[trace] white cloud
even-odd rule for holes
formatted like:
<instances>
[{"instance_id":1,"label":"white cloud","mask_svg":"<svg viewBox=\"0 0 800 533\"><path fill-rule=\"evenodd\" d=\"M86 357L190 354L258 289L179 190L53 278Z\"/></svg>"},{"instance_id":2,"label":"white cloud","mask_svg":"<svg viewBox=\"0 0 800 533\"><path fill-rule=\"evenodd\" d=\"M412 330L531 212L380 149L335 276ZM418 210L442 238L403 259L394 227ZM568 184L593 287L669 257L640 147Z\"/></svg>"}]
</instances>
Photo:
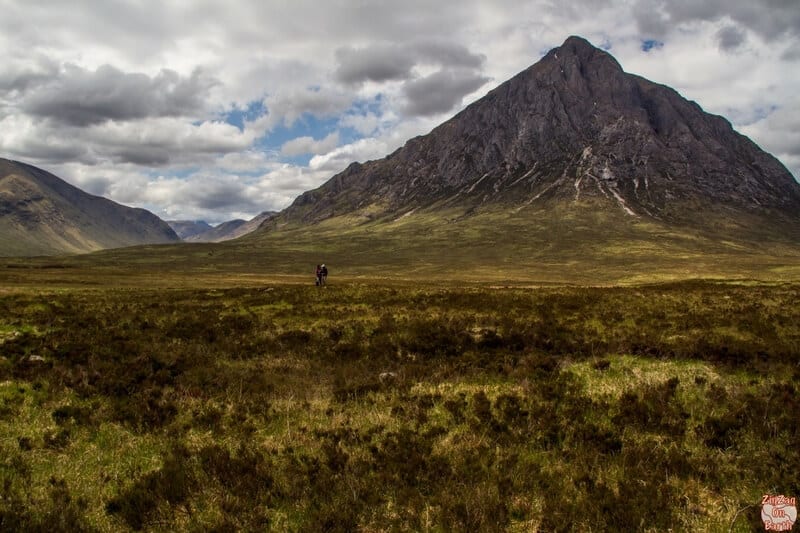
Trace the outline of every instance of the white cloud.
<instances>
[{"instance_id":1,"label":"white cloud","mask_svg":"<svg viewBox=\"0 0 800 533\"><path fill-rule=\"evenodd\" d=\"M776 109L765 118L742 128L742 133L759 140L761 146L768 145L773 152L787 167L796 179L800 182L800 107L785 109Z\"/></svg>"},{"instance_id":2,"label":"white cloud","mask_svg":"<svg viewBox=\"0 0 800 533\"><path fill-rule=\"evenodd\" d=\"M274 160L277 155L255 150L247 150L228 153L216 160L216 167L223 171L237 173L251 173L275 165Z\"/></svg>"},{"instance_id":3,"label":"white cloud","mask_svg":"<svg viewBox=\"0 0 800 533\"><path fill-rule=\"evenodd\" d=\"M312 171L325 173L329 177L345 169L350 163L367 161L382 158L403 145L409 138L429 132L436 124L436 119L426 118L421 118L414 120L409 120L376 136L362 139L339 147L325 154L314 156L309 163L309 167Z\"/></svg>"},{"instance_id":4,"label":"white cloud","mask_svg":"<svg viewBox=\"0 0 800 533\"><path fill-rule=\"evenodd\" d=\"M335 148L339 143L339 136L338 132L334 132L320 140L315 140L313 137L305 136L293 139L284 143L280 150L282 154L290 157L308 154L323 154L328 152Z\"/></svg>"},{"instance_id":5,"label":"white cloud","mask_svg":"<svg viewBox=\"0 0 800 533\"><path fill-rule=\"evenodd\" d=\"M312 170L325 172L329 175L339 172L351 163L355 161L363 161L380 158L388 153L389 146L384 140L375 138L366 138L347 145L342 146L323 155L314 156L310 161L309 166Z\"/></svg>"},{"instance_id":6,"label":"white cloud","mask_svg":"<svg viewBox=\"0 0 800 533\"><path fill-rule=\"evenodd\" d=\"M366 136L373 134L385 121L383 118L374 113L367 113L363 114L349 114L342 117L339 122L339 126L352 128L360 134Z\"/></svg>"},{"instance_id":7,"label":"white cloud","mask_svg":"<svg viewBox=\"0 0 800 533\"><path fill-rule=\"evenodd\" d=\"M269 112L269 122L271 127L281 123L287 126L291 126L301 117L305 114L312 115L316 117L330 117L343 112L349 108L354 97L335 90L316 88L279 93L265 98L264 103Z\"/></svg>"}]
</instances>

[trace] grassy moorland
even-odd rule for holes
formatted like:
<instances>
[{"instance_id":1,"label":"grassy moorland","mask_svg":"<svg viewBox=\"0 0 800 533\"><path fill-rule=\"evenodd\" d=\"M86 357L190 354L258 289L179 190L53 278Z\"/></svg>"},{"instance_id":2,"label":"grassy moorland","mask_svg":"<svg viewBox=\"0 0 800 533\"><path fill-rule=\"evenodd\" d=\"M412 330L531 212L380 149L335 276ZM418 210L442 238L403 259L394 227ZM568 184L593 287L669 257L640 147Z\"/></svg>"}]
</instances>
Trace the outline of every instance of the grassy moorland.
<instances>
[{"instance_id":1,"label":"grassy moorland","mask_svg":"<svg viewBox=\"0 0 800 533\"><path fill-rule=\"evenodd\" d=\"M135 530L420 531L750 531L761 526L758 506L762 493L800 495L800 365L800 284L788 281L752 282L687 281L610 287L542 286L535 289L449 283L445 285L352 279L317 290L306 277L272 279L232 269L222 283L211 265L205 274L194 261L192 276L180 275L181 265L138 271L114 262L131 251L118 251L89 269L78 260L7 262L0 275L0 530L103 531ZM238 253L234 248L197 246L198 258ZM149 281L157 288L134 288Z\"/></svg>"},{"instance_id":2,"label":"grassy moorland","mask_svg":"<svg viewBox=\"0 0 800 533\"><path fill-rule=\"evenodd\" d=\"M194 288L200 286L255 286L271 281L309 283L315 264L326 262L337 279L430 285L497 284L539 284L624 285L694 279L790 281L800 279L800 229L788 225L784 233L764 224L764 219L739 213L736 219L707 209L702 211L705 230L626 215L622 210L571 204L503 211L496 208L469 215L459 208L416 212L389 220L374 220L365 215L343 215L309 226L283 226L220 244L185 244L123 248L79 256L26 259L0 259L0 284L39 286L154 286Z\"/></svg>"}]
</instances>

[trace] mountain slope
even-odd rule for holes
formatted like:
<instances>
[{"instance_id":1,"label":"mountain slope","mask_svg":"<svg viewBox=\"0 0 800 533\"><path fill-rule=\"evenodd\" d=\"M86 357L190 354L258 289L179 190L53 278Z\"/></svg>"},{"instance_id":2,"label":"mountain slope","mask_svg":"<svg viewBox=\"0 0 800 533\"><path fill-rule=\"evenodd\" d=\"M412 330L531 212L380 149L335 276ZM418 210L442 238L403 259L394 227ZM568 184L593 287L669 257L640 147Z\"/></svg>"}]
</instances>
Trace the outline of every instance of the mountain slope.
<instances>
[{"instance_id":1,"label":"mountain slope","mask_svg":"<svg viewBox=\"0 0 800 533\"><path fill-rule=\"evenodd\" d=\"M501 211L522 216L555 206L570 206L574 211L613 209L625 214L629 223L648 221L707 231L731 223L734 234L741 218L779 236L787 231L800 240L800 186L780 162L734 130L725 118L711 115L670 88L624 72L612 56L578 37L570 37L564 44L424 136L415 138L383 160L355 163L317 189L305 193L265 227L269 229L320 222L335 217L350 216L349 224L396 220L400 216L418 216L421 212L446 213L453 221L485 212Z\"/></svg>"},{"instance_id":2,"label":"mountain slope","mask_svg":"<svg viewBox=\"0 0 800 533\"><path fill-rule=\"evenodd\" d=\"M231 234L234 234L241 227L248 222L242 219L234 219L217 225L202 233L190 237L184 240L192 242L218 242L231 239Z\"/></svg>"},{"instance_id":3,"label":"mountain slope","mask_svg":"<svg viewBox=\"0 0 800 533\"><path fill-rule=\"evenodd\" d=\"M180 239L184 240L188 238L205 232L214 228L204 221L173 220L169 220L165 222L173 229Z\"/></svg>"},{"instance_id":4,"label":"mountain slope","mask_svg":"<svg viewBox=\"0 0 800 533\"><path fill-rule=\"evenodd\" d=\"M187 242L220 242L235 239L256 230L263 222L274 215L275 211L266 211L249 220L236 219L224 222L214 227L208 226L205 230L185 236L180 237Z\"/></svg>"},{"instance_id":5,"label":"mountain slope","mask_svg":"<svg viewBox=\"0 0 800 533\"><path fill-rule=\"evenodd\" d=\"M147 210L123 206L107 199L88 194L45 171L23 163L0 159L0 252L1 256L23 256L74 253L133 245L175 242L179 240L174 231L164 222Z\"/></svg>"}]
</instances>

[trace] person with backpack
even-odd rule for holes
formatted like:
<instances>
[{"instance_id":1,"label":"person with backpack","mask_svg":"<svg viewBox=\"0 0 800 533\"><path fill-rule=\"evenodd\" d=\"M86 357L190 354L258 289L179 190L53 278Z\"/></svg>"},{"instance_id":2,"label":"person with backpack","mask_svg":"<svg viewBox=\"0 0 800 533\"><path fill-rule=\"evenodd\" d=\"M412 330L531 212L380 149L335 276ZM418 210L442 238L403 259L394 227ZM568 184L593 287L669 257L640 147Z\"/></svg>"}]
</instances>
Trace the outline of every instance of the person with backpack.
<instances>
[{"instance_id":1,"label":"person with backpack","mask_svg":"<svg viewBox=\"0 0 800 533\"><path fill-rule=\"evenodd\" d=\"M328 274L328 270L325 264L321 264L320 277L320 285L324 286L326 283Z\"/></svg>"}]
</instances>

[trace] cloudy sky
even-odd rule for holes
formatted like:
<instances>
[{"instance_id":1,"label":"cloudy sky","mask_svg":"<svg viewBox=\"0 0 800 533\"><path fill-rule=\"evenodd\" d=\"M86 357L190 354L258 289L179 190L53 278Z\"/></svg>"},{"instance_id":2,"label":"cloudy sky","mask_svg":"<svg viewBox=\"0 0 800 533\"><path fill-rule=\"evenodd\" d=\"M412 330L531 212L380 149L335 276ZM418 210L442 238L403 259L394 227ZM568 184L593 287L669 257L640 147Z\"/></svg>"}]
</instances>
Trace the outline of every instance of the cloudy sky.
<instances>
[{"instance_id":1,"label":"cloudy sky","mask_svg":"<svg viewBox=\"0 0 800 533\"><path fill-rule=\"evenodd\" d=\"M351 162L381 158L415 135L423 134L575 34L610 51L626 70L671 86L709 111L726 116L737 128L780 159L800 179L800 0L403 0L374 1L366 0L0 0L0 156L41 166L89 192L148 209L165 219L203 219L214 223L287 206L301 192L316 187Z\"/></svg>"}]
</instances>

